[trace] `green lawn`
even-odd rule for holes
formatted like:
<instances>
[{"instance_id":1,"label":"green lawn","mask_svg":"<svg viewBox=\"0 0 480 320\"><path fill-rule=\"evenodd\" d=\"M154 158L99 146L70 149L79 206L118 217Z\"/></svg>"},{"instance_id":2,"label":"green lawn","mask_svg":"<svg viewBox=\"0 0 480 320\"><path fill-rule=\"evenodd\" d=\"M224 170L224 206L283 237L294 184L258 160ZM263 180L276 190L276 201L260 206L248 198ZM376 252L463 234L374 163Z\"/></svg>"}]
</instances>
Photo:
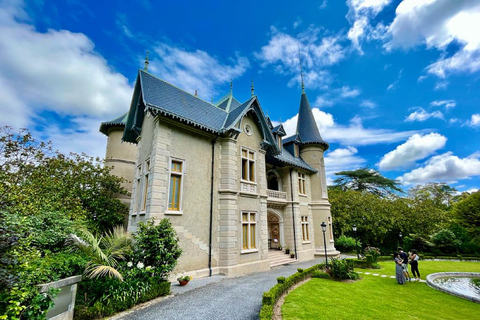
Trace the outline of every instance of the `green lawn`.
<instances>
[{"instance_id":1,"label":"green lawn","mask_svg":"<svg viewBox=\"0 0 480 320\"><path fill-rule=\"evenodd\" d=\"M362 274L362 280L350 283L321 279L314 279L292 291L286 298L282 309L283 319L380 319L385 320L394 318L403 319L477 319L480 313L480 304L478 304L437 291L427 286L426 283L414 282L399 286L394 279ZM463 271L480 272L480 262L419 261L419 268L423 280L429 273L449 271ZM359 271L383 274L390 276L395 274L394 270L395 266L393 262L381 262L381 270L373 270L355 269Z\"/></svg>"}]
</instances>

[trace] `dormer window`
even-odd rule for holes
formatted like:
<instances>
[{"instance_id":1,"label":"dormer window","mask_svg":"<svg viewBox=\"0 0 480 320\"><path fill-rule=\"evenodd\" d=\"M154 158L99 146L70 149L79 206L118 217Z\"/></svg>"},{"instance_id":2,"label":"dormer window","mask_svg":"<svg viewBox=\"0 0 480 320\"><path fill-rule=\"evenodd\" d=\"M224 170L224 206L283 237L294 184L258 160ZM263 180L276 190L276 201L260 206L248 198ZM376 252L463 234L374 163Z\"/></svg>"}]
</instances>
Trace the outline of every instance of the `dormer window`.
<instances>
[{"instance_id":1,"label":"dormer window","mask_svg":"<svg viewBox=\"0 0 480 320\"><path fill-rule=\"evenodd\" d=\"M279 135L277 135L277 143L280 150L281 152L282 148L282 137Z\"/></svg>"},{"instance_id":2,"label":"dormer window","mask_svg":"<svg viewBox=\"0 0 480 320\"><path fill-rule=\"evenodd\" d=\"M294 144L294 155L295 157L299 157L299 146L298 144Z\"/></svg>"}]
</instances>

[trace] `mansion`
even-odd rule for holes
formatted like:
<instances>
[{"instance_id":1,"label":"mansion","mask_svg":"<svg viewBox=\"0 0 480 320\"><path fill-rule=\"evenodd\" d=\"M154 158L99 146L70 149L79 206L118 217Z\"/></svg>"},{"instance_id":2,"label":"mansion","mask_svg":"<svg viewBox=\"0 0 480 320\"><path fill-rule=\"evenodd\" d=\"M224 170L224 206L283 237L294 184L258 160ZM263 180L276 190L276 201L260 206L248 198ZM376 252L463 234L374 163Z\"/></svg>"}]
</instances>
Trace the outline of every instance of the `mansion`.
<instances>
[{"instance_id":1,"label":"mansion","mask_svg":"<svg viewBox=\"0 0 480 320\"><path fill-rule=\"evenodd\" d=\"M271 257L279 246L288 247L298 261L308 260L327 255L336 255L332 230L332 220L328 198L323 154L330 146L321 137L302 83L302 89L296 134L287 138L283 125L274 126L263 111L258 98L253 92L247 101L241 102L234 98L232 90L216 103L207 102L168 83L143 70L139 70L129 111L115 120L101 123L100 131L108 137L106 157L107 164L114 167L112 173L126 178L128 182L125 186L132 196L122 200L129 203L128 230L135 232L138 221L170 219L177 232L183 252L175 272L184 272L196 276L219 274L233 276L251 272L270 270ZM326 223L326 232L322 231L321 223Z\"/></svg>"}]
</instances>

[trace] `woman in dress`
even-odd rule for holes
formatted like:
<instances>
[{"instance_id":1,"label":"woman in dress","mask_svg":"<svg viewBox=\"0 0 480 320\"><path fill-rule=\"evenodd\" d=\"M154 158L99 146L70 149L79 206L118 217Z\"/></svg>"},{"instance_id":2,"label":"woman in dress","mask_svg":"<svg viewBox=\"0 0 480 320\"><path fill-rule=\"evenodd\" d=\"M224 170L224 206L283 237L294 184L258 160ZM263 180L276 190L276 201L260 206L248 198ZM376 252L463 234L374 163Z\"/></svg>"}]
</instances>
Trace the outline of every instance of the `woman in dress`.
<instances>
[{"instance_id":1,"label":"woman in dress","mask_svg":"<svg viewBox=\"0 0 480 320\"><path fill-rule=\"evenodd\" d=\"M403 285L405 283L405 279L402 264L403 260L399 255L399 253L395 252L393 255L396 267L396 279L398 283Z\"/></svg>"},{"instance_id":2,"label":"woman in dress","mask_svg":"<svg viewBox=\"0 0 480 320\"><path fill-rule=\"evenodd\" d=\"M418 263L419 257L416 250L412 250L412 253L410 257L410 262L412 273L416 280L419 281L420 279L420 274L418 268Z\"/></svg>"}]
</instances>

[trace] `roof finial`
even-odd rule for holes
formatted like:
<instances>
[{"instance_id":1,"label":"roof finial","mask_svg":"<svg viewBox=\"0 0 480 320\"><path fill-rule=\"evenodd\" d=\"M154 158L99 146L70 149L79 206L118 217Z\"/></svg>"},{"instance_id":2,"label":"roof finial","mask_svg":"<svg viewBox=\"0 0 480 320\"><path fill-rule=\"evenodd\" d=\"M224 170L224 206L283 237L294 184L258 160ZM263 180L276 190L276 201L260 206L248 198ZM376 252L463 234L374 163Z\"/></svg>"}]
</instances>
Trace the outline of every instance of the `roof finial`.
<instances>
[{"instance_id":1,"label":"roof finial","mask_svg":"<svg viewBox=\"0 0 480 320\"><path fill-rule=\"evenodd\" d=\"M301 83L302 94L305 93L305 89L303 75L303 71L301 58L300 47L298 47L299 64L300 69Z\"/></svg>"},{"instance_id":2,"label":"roof finial","mask_svg":"<svg viewBox=\"0 0 480 320\"><path fill-rule=\"evenodd\" d=\"M254 82L255 81L251 80L251 95L253 98L254 94Z\"/></svg>"},{"instance_id":3,"label":"roof finial","mask_svg":"<svg viewBox=\"0 0 480 320\"><path fill-rule=\"evenodd\" d=\"M230 85L230 92L233 92L233 80L231 80Z\"/></svg>"},{"instance_id":4,"label":"roof finial","mask_svg":"<svg viewBox=\"0 0 480 320\"><path fill-rule=\"evenodd\" d=\"M211 104L213 104L214 103L214 99L212 95L211 100Z\"/></svg>"},{"instance_id":5,"label":"roof finial","mask_svg":"<svg viewBox=\"0 0 480 320\"><path fill-rule=\"evenodd\" d=\"M146 54L144 65L144 71L147 72L148 72L149 58L149 52L147 49Z\"/></svg>"}]
</instances>

